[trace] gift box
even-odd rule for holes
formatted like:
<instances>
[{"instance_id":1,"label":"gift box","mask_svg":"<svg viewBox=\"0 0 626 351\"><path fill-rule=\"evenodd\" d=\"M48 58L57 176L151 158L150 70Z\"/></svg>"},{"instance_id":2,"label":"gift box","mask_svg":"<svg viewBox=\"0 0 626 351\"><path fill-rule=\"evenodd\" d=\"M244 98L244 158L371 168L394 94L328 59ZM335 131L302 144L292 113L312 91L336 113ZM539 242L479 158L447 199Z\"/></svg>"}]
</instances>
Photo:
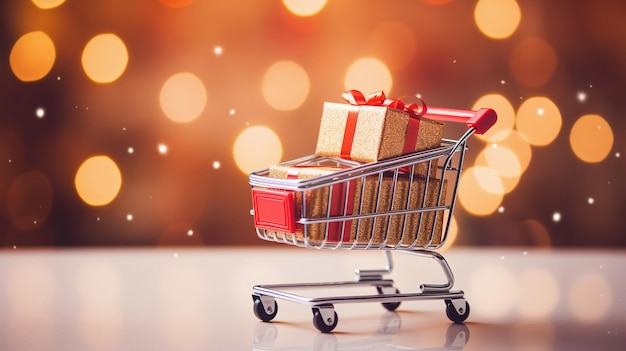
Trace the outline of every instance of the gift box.
<instances>
[{"instance_id":1,"label":"gift box","mask_svg":"<svg viewBox=\"0 0 626 351\"><path fill-rule=\"evenodd\" d=\"M322 156L339 157L364 162L374 162L409 153L434 148L440 146L443 134L443 124L439 122L422 117L421 113L425 112L425 105L419 106L415 104L406 105L399 100L386 98L382 92L373 94L366 100L359 91L350 91L343 94L343 98L350 103L346 104L328 102L324 103L316 149L315 153ZM425 176L425 168L421 165L416 172Z\"/></svg>"},{"instance_id":2,"label":"gift box","mask_svg":"<svg viewBox=\"0 0 626 351\"><path fill-rule=\"evenodd\" d=\"M441 243L442 235L444 210L428 210L428 211L405 214L388 215L371 218L360 219L356 229L357 233L356 239L358 243L372 243L378 246L384 242L387 246L395 246L399 244L408 246L416 242L416 246L437 245ZM400 210L412 210L437 206L437 198L441 182L438 178L413 177L410 181L407 174L399 173L394 185L393 173L383 175L382 180L377 176L366 177L360 214L376 213ZM444 180L439 205L444 205L446 194L446 184ZM405 234L402 238L403 227Z\"/></svg>"},{"instance_id":3,"label":"gift box","mask_svg":"<svg viewBox=\"0 0 626 351\"><path fill-rule=\"evenodd\" d=\"M360 187L361 179L349 181L304 191L294 192L294 198L295 214L296 218L307 218L312 219L351 215L358 204L361 193L354 190ZM326 223L315 223L307 225L307 239L312 242L321 242L325 239L330 242L348 241L349 237L355 238L353 225L351 219L346 221L334 221ZM306 179L334 173L344 168L338 167L314 166L289 166L275 165L269 167L268 177L284 179ZM294 232L268 231L268 236L291 241L295 240L304 241L304 228L303 224L297 224ZM304 196L304 205L306 213L302 212Z\"/></svg>"}]
</instances>

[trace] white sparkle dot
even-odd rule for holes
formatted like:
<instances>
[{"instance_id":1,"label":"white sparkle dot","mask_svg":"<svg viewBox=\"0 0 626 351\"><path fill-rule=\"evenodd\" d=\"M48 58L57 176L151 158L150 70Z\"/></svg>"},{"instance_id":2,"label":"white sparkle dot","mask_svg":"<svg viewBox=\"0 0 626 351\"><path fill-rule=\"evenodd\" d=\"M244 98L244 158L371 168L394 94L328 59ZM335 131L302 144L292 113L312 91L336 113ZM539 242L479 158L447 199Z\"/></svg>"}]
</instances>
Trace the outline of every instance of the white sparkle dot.
<instances>
[{"instance_id":1,"label":"white sparkle dot","mask_svg":"<svg viewBox=\"0 0 626 351\"><path fill-rule=\"evenodd\" d=\"M162 143L158 145L158 152L163 155L167 154L168 150L168 146Z\"/></svg>"},{"instance_id":2,"label":"white sparkle dot","mask_svg":"<svg viewBox=\"0 0 626 351\"><path fill-rule=\"evenodd\" d=\"M220 46L215 46L213 49L213 53L217 56L221 56L223 52L223 48Z\"/></svg>"},{"instance_id":3,"label":"white sparkle dot","mask_svg":"<svg viewBox=\"0 0 626 351\"><path fill-rule=\"evenodd\" d=\"M544 113L544 109L542 108L538 108L537 110L537 114L540 116L542 116Z\"/></svg>"},{"instance_id":4,"label":"white sparkle dot","mask_svg":"<svg viewBox=\"0 0 626 351\"><path fill-rule=\"evenodd\" d=\"M456 63L457 62L456 58L454 61L453 59L453 63Z\"/></svg>"},{"instance_id":5,"label":"white sparkle dot","mask_svg":"<svg viewBox=\"0 0 626 351\"><path fill-rule=\"evenodd\" d=\"M505 257L503 254L500 259L503 260L505 259Z\"/></svg>"},{"instance_id":6,"label":"white sparkle dot","mask_svg":"<svg viewBox=\"0 0 626 351\"><path fill-rule=\"evenodd\" d=\"M126 127L122 127L122 130L125 131L126 131Z\"/></svg>"},{"instance_id":7,"label":"white sparkle dot","mask_svg":"<svg viewBox=\"0 0 626 351\"><path fill-rule=\"evenodd\" d=\"M593 205L595 201L594 198L590 197L589 197L587 201L589 205L590 204L591 205L592 203Z\"/></svg>"},{"instance_id":8,"label":"white sparkle dot","mask_svg":"<svg viewBox=\"0 0 626 351\"><path fill-rule=\"evenodd\" d=\"M421 99L422 97L423 96L419 93L418 93L415 95L416 97Z\"/></svg>"},{"instance_id":9,"label":"white sparkle dot","mask_svg":"<svg viewBox=\"0 0 626 351\"><path fill-rule=\"evenodd\" d=\"M132 147L128 147L127 151L129 154L133 154L134 152L134 148Z\"/></svg>"},{"instance_id":10,"label":"white sparkle dot","mask_svg":"<svg viewBox=\"0 0 626 351\"><path fill-rule=\"evenodd\" d=\"M577 95L577 100L580 102L582 102L586 101L587 95L585 92L578 92Z\"/></svg>"},{"instance_id":11,"label":"white sparkle dot","mask_svg":"<svg viewBox=\"0 0 626 351\"><path fill-rule=\"evenodd\" d=\"M36 117L40 119L42 119L45 115L45 109L41 107L40 107L36 109Z\"/></svg>"},{"instance_id":12,"label":"white sparkle dot","mask_svg":"<svg viewBox=\"0 0 626 351\"><path fill-rule=\"evenodd\" d=\"M619 158L621 156L620 152L616 152L615 155L616 158Z\"/></svg>"},{"instance_id":13,"label":"white sparkle dot","mask_svg":"<svg viewBox=\"0 0 626 351\"><path fill-rule=\"evenodd\" d=\"M503 206L501 206L498 208L498 212L500 213L503 213L505 209Z\"/></svg>"},{"instance_id":14,"label":"white sparkle dot","mask_svg":"<svg viewBox=\"0 0 626 351\"><path fill-rule=\"evenodd\" d=\"M505 80L501 80L500 82L502 85L506 84L506 81Z\"/></svg>"},{"instance_id":15,"label":"white sparkle dot","mask_svg":"<svg viewBox=\"0 0 626 351\"><path fill-rule=\"evenodd\" d=\"M221 165L219 161L214 161L213 164L213 168L217 170L218 169L222 166Z\"/></svg>"},{"instance_id":16,"label":"white sparkle dot","mask_svg":"<svg viewBox=\"0 0 626 351\"><path fill-rule=\"evenodd\" d=\"M193 236L194 233L193 230L191 230L191 229L187 231L187 236Z\"/></svg>"},{"instance_id":17,"label":"white sparkle dot","mask_svg":"<svg viewBox=\"0 0 626 351\"><path fill-rule=\"evenodd\" d=\"M100 221L100 217L97 217L96 220L99 221Z\"/></svg>"},{"instance_id":18,"label":"white sparkle dot","mask_svg":"<svg viewBox=\"0 0 626 351\"><path fill-rule=\"evenodd\" d=\"M15 245L14 244L13 249L16 249L18 247Z\"/></svg>"},{"instance_id":19,"label":"white sparkle dot","mask_svg":"<svg viewBox=\"0 0 626 351\"><path fill-rule=\"evenodd\" d=\"M133 219L133 215L131 214L127 214L126 216L126 220L128 221L132 221Z\"/></svg>"},{"instance_id":20,"label":"white sparkle dot","mask_svg":"<svg viewBox=\"0 0 626 351\"><path fill-rule=\"evenodd\" d=\"M561 214L559 212L555 212L554 214L553 212L552 218L553 222L559 222L561 219Z\"/></svg>"},{"instance_id":21,"label":"white sparkle dot","mask_svg":"<svg viewBox=\"0 0 626 351\"><path fill-rule=\"evenodd\" d=\"M524 255L526 256L528 253L527 251L524 251L523 254Z\"/></svg>"},{"instance_id":22,"label":"white sparkle dot","mask_svg":"<svg viewBox=\"0 0 626 351\"><path fill-rule=\"evenodd\" d=\"M57 80L60 81L61 79L61 77L59 76L57 76Z\"/></svg>"},{"instance_id":23,"label":"white sparkle dot","mask_svg":"<svg viewBox=\"0 0 626 351\"><path fill-rule=\"evenodd\" d=\"M178 258L178 253L174 253L173 256L174 258Z\"/></svg>"},{"instance_id":24,"label":"white sparkle dot","mask_svg":"<svg viewBox=\"0 0 626 351\"><path fill-rule=\"evenodd\" d=\"M232 116L233 114L234 116L236 112L234 108L229 110L229 114Z\"/></svg>"},{"instance_id":25,"label":"white sparkle dot","mask_svg":"<svg viewBox=\"0 0 626 351\"><path fill-rule=\"evenodd\" d=\"M33 224L37 224L37 220L35 220L34 219Z\"/></svg>"},{"instance_id":26,"label":"white sparkle dot","mask_svg":"<svg viewBox=\"0 0 626 351\"><path fill-rule=\"evenodd\" d=\"M248 120L245 124L247 125L245 126L249 126L250 124L250 123Z\"/></svg>"}]
</instances>

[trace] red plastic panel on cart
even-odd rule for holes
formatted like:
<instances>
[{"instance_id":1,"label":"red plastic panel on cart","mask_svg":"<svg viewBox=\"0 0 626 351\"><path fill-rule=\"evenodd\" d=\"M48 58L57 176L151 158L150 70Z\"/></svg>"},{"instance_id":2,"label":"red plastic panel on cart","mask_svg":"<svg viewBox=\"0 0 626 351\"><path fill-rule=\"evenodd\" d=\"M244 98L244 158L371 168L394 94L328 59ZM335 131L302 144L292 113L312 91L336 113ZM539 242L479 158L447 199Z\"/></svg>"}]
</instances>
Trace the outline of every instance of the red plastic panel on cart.
<instances>
[{"instance_id":1,"label":"red plastic panel on cart","mask_svg":"<svg viewBox=\"0 0 626 351\"><path fill-rule=\"evenodd\" d=\"M254 222L256 227L266 229L290 233L295 233L296 229L294 202L294 195L292 191L267 189L261 189L253 188L252 192L254 215Z\"/></svg>"}]
</instances>

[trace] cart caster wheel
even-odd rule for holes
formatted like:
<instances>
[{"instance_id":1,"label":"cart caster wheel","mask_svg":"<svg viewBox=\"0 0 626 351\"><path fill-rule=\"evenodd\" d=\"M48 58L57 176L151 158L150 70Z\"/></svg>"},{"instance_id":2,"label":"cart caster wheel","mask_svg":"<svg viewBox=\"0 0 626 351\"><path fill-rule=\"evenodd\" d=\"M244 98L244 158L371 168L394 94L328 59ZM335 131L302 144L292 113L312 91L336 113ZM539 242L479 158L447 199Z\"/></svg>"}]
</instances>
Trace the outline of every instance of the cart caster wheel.
<instances>
[{"instance_id":1,"label":"cart caster wheel","mask_svg":"<svg viewBox=\"0 0 626 351\"><path fill-rule=\"evenodd\" d=\"M397 288L391 287L385 287L377 286L377 290L380 295L388 294L391 295L395 294L399 294L399 290ZM394 311L400 306L401 302L385 302L381 303L383 307L389 311L393 312Z\"/></svg>"},{"instance_id":2,"label":"cart caster wheel","mask_svg":"<svg viewBox=\"0 0 626 351\"><path fill-rule=\"evenodd\" d=\"M313 324L320 332L325 333L330 333L336 326L338 322L338 315L334 310L332 306L328 307L312 307L313 315Z\"/></svg>"},{"instance_id":3,"label":"cart caster wheel","mask_svg":"<svg viewBox=\"0 0 626 351\"><path fill-rule=\"evenodd\" d=\"M446 306L446 315L452 322L457 323L462 323L468 318L470 311L470 307L466 300L462 299L458 299L454 300L445 300Z\"/></svg>"},{"instance_id":4,"label":"cart caster wheel","mask_svg":"<svg viewBox=\"0 0 626 351\"><path fill-rule=\"evenodd\" d=\"M259 319L264 322L269 322L277 315L278 309L277 303L274 298L270 297L261 296L253 295L254 306L253 309L255 316Z\"/></svg>"}]
</instances>

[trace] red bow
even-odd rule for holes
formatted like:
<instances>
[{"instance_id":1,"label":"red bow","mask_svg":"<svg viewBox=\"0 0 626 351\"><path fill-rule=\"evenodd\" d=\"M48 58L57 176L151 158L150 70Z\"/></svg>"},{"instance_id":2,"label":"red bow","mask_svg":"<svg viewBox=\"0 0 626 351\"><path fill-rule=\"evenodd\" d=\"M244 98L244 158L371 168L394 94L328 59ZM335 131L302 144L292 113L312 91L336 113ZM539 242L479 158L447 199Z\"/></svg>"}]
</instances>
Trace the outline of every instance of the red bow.
<instances>
[{"instance_id":1,"label":"red bow","mask_svg":"<svg viewBox=\"0 0 626 351\"><path fill-rule=\"evenodd\" d=\"M362 105L383 106L407 112L412 116L415 117L423 116L427 111L427 107L424 101L416 96L406 96L406 97L418 99L419 105L415 103L406 104L400 99L387 98L383 91L376 92L369 95L367 99L365 97L359 90L348 90L341 95L343 99L352 105Z\"/></svg>"}]
</instances>

